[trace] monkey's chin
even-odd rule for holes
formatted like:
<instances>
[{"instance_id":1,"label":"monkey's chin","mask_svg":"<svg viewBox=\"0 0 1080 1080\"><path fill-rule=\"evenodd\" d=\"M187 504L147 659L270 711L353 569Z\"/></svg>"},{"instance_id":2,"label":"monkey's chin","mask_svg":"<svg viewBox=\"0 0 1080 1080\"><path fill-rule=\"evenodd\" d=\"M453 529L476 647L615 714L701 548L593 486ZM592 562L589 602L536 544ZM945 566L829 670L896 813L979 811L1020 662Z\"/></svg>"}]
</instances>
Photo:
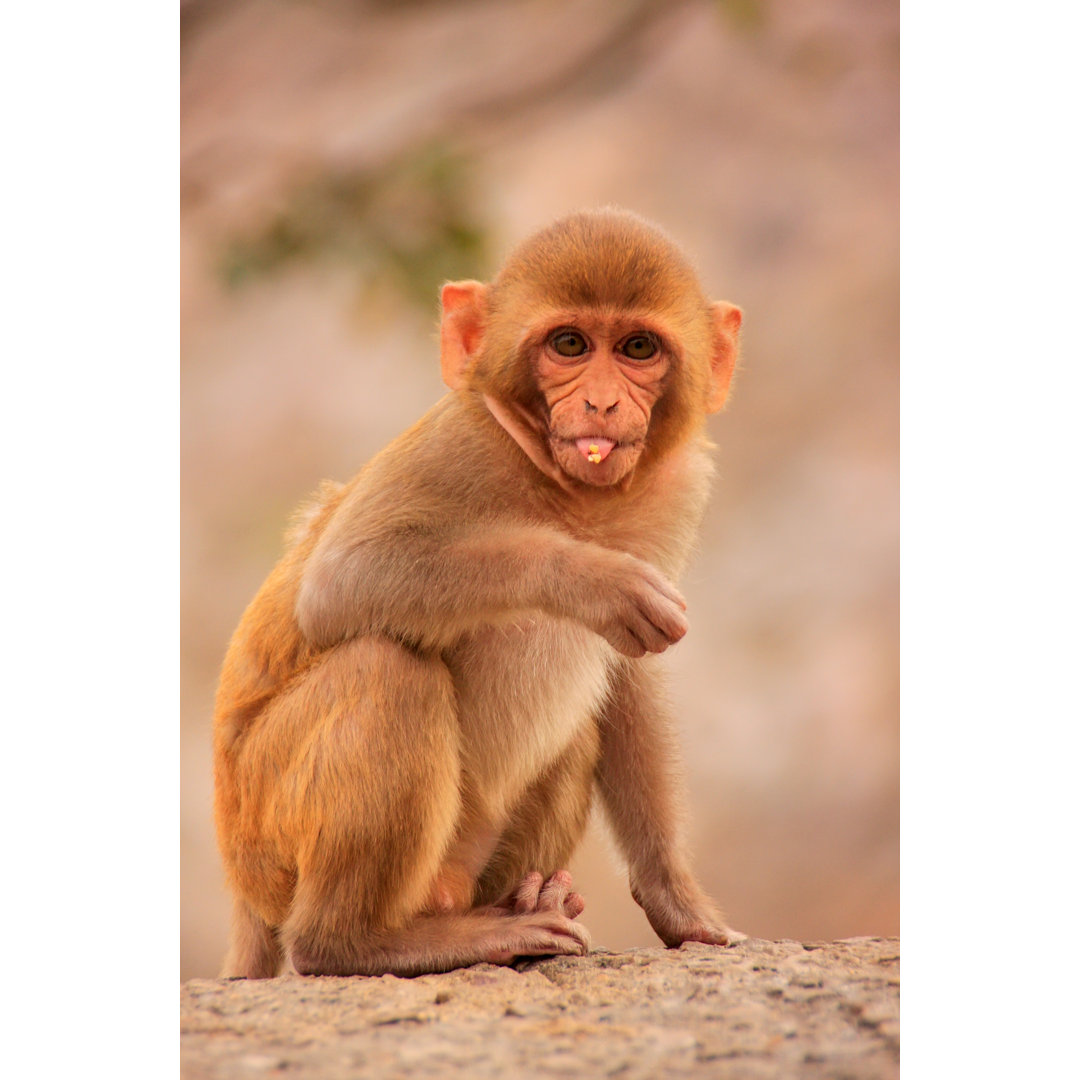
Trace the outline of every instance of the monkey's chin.
<instances>
[{"instance_id":1,"label":"monkey's chin","mask_svg":"<svg viewBox=\"0 0 1080 1080\"><path fill-rule=\"evenodd\" d=\"M641 447L635 444L618 444L599 462L590 461L573 443L553 441L551 447L553 456L558 466L568 477L590 486L605 487L620 483L632 470L640 457Z\"/></svg>"}]
</instances>

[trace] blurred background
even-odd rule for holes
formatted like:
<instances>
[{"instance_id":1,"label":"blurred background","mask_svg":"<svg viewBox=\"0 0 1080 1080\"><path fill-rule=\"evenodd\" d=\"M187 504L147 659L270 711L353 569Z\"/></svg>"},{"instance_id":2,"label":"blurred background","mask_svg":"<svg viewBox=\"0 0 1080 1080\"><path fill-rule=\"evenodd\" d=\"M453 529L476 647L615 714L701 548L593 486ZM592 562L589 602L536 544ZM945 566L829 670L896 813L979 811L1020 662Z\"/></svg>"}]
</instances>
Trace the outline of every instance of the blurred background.
<instances>
[{"instance_id":1,"label":"blurred background","mask_svg":"<svg viewBox=\"0 0 1080 1080\"><path fill-rule=\"evenodd\" d=\"M569 209L616 203L661 223L694 257L708 293L744 307L743 366L726 412L709 420L720 468L699 554L685 582L692 632L667 656L685 751L692 847L701 878L739 929L758 936L807 940L899 932L898 676L898 113L899 13L893 0L182 0L182 475L181 978L216 975L223 956L229 912L212 831L210 730L214 685L228 639L244 608L276 560L289 511L325 477L343 480L440 397L437 288L446 278L489 277L510 245ZM631 897L598 819L571 867L589 906L584 917L597 944L614 949L657 942Z\"/></svg>"}]
</instances>

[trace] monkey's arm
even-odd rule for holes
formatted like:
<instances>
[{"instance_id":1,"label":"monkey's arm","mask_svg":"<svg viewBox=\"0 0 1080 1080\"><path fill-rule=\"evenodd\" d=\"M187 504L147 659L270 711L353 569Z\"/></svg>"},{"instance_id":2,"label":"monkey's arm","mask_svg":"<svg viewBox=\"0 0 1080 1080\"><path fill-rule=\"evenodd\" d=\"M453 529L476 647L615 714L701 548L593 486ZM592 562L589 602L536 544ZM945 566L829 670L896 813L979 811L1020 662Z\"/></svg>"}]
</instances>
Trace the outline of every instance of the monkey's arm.
<instances>
[{"instance_id":1,"label":"monkey's arm","mask_svg":"<svg viewBox=\"0 0 1080 1080\"><path fill-rule=\"evenodd\" d=\"M720 913L698 885L690 869L682 837L683 819L672 724L657 665L647 662L621 662L600 725L602 750L598 771L599 789L617 842L628 863L631 892L660 938L671 948L687 940L726 945L742 936L726 927Z\"/></svg>"},{"instance_id":2,"label":"monkey's arm","mask_svg":"<svg viewBox=\"0 0 1080 1080\"><path fill-rule=\"evenodd\" d=\"M502 524L398 526L379 531L352 528L346 515L322 535L301 576L295 613L302 632L320 648L359 634L386 634L430 648L446 648L472 629L531 609L580 620L628 656L661 651L685 634L684 601L667 579L652 566L627 554L577 540L555 528L514 523Z\"/></svg>"}]
</instances>

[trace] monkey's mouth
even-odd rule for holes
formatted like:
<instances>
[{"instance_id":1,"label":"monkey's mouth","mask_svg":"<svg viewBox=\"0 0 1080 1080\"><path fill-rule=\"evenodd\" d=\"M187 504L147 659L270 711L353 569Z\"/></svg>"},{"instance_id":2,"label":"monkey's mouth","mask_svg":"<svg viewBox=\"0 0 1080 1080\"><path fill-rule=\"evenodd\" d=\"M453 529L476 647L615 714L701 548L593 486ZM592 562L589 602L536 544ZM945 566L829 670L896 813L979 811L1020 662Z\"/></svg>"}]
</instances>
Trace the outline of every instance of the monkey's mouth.
<instances>
[{"instance_id":1,"label":"monkey's mouth","mask_svg":"<svg viewBox=\"0 0 1080 1080\"><path fill-rule=\"evenodd\" d=\"M581 482L591 486L607 486L621 481L637 462L643 443L637 439L621 440L597 435L569 436L552 436L550 445L555 462L566 474Z\"/></svg>"},{"instance_id":2,"label":"monkey's mouth","mask_svg":"<svg viewBox=\"0 0 1080 1080\"><path fill-rule=\"evenodd\" d=\"M594 464L598 464L605 460L611 452L618 444L613 440L597 436L589 436L575 439L574 444L579 452L588 461Z\"/></svg>"}]
</instances>

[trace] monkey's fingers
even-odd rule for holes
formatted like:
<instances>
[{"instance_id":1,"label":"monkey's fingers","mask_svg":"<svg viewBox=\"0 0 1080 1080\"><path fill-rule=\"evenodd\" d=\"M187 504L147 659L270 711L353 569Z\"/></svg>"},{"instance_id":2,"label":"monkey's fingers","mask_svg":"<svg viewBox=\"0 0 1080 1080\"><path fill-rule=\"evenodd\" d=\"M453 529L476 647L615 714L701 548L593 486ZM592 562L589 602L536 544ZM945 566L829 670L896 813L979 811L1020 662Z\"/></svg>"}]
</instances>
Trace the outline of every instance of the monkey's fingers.
<instances>
[{"instance_id":1,"label":"monkey's fingers","mask_svg":"<svg viewBox=\"0 0 1080 1080\"><path fill-rule=\"evenodd\" d=\"M646 596L639 604L639 610L651 626L665 638L668 644L673 644L681 639L687 632L689 625L682 609L653 597Z\"/></svg>"},{"instance_id":2,"label":"monkey's fingers","mask_svg":"<svg viewBox=\"0 0 1080 1080\"><path fill-rule=\"evenodd\" d=\"M688 624L682 611L669 602L661 601L656 597L643 596L638 598L634 608L624 615L624 629L646 652L661 653L684 636L688 628ZM641 655L627 649L619 649L629 655ZM618 649L620 644L613 642Z\"/></svg>"},{"instance_id":3,"label":"monkey's fingers","mask_svg":"<svg viewBox=\"0 0 1080 1080\"><path fill-rule=\"evenodd\" d=\"M747 940L747 934L722 926L705 925L696 927L685 936L682 940L722 946L729 946Z\"/></svg>"},{"instance_id":4,"label":"monkey's fingers","mask_svg":"<svg viewBox=\"0 0 1080 1080\"><path fill-rule=\"evenodd\" d=\"M626 606L619 616L597 629L619 653L637 660L649 653L661 653L684 636L688 628L686 620L674 606L670 606L667 612L660 612L653 604Z\"/></svg>"},{"instance_id":5,"label":"monkey's fingers","mask_svg":"<svg viewBox=\"0 0 1080 1080\"><path fill-rule=\"evenodd\" d=\"M746 935L727 927L720 912L705 897L690 905L679 903L665 886L643 892L635 891L634 896L643 909L655 932L668 947L677 947L687 941L726 946L746 939Z\"/></svg>"},{"instance_id":6,"label":"monkey's fingers","mask_svg":"<svg viewBox=\"0 0 1080 1080\"><path fill-rule=\"evenodd\" d=\"M627 627L619 623L615 623L602 630L602 634L612 647L622 654L632 659L639 659L645 656L649 650L637 636Z\"/></svg>"},{"instance_id":7,"label":"monkey's fingers","mask_svg":"<svg viewBox=\"0 0 1080 1080\"><path fill-rule=\"evenodd\" d=\"M660 572L647 563L646 578L653 589L685 611L688 603L676 587Z\"/></svg>"},{"instance_id":8,"label":"monkey's fingers","mask_svg":"<svg viewBox=\"0 0 1080 1080\"><path fill-rule=\"evenodd\" d=\"M571 892L566 897L563 904L563 912L566 917L572 920L577 918L583 911L585 907L585 902L581 895L575 892Z\"/></svg>"},{"instance_id":9,"label":"monkey's fingers","mask_svg":"<svg viewBox=\"0 0 1080 1080\"><path fill-rule=\"evenodd\" d=\"M669 637L659 629L645 616L639 614L638 618L633 621L629 628L635 639L641 642L644 649L650 653L663 653L672 643Z\"/></svg>"}]
</instances>

